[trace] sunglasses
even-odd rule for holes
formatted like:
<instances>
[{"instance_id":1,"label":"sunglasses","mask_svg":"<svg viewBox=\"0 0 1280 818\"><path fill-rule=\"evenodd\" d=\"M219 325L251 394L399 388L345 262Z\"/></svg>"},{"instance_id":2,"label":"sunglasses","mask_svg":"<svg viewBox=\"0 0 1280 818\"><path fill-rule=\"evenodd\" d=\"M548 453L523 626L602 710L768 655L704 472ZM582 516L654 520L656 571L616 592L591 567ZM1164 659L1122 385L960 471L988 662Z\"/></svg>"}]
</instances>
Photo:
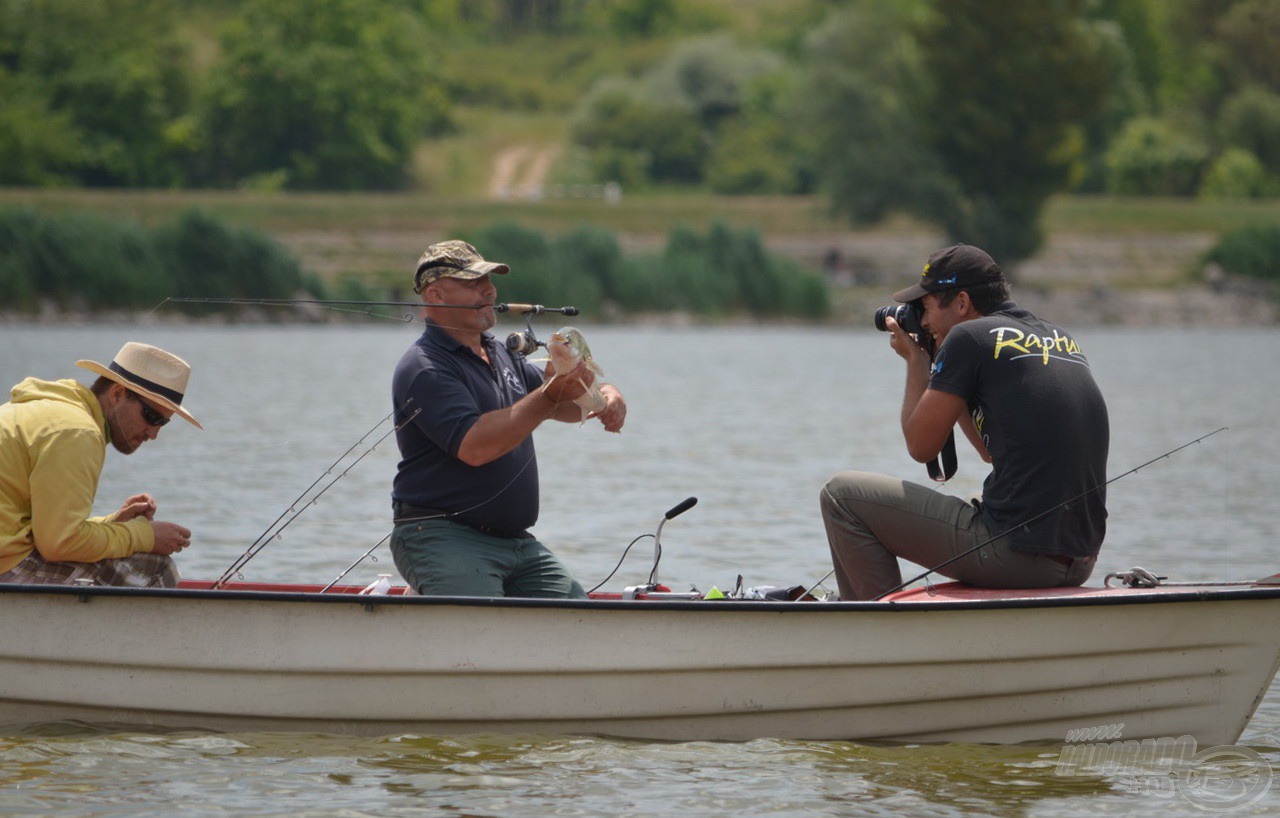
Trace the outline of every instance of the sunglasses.
<instances>
[{"instance_id":1,"label":"sunglasses","mask_svg":"<svg viewBox=\"0 0 1280 818\"><path fill-rule=\"evenodd\" d=\"M141 412L144 419L147 423L155 427L162 427L169 423L171 418L165 416L147 404L136 394L129 392L130 396L137 400L141 408Z\"/></svg>"}]
</instances>

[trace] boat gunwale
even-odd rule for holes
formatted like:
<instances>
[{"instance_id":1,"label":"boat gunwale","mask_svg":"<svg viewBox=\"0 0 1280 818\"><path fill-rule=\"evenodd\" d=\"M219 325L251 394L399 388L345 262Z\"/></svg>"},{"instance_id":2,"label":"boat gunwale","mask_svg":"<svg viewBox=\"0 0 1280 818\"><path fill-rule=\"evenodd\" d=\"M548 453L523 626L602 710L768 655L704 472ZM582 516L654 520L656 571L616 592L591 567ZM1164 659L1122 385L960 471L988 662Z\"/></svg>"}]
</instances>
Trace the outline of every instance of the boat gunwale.
<instances>
[{"instance_id":1,"label":"boat gunwale","mask_svg":"<svg viewBox=\"0 0 1280 818\"><path fill-rule=\"evenodd\" d=\"M113 586L76 586L0 583L0 594L72 596L87 602L94 598L154 598L211 601L245 601L287 603L351 604L365 606L441 606L583 610L767 612L774 613L834 613L1023 609L1252 600L1280 599L1280 586L1214 587L1204 586L1182 589L1134 589L1133 595L1125 595L1125 589L1112 589L1112 593L990 599L954 599L923 601L815 601L643 599L593 599L581 600L497 597L424 596L396 594L361 594L349 589L338 592L188 588L140 588Z\"/></svg>"}]
</instances>

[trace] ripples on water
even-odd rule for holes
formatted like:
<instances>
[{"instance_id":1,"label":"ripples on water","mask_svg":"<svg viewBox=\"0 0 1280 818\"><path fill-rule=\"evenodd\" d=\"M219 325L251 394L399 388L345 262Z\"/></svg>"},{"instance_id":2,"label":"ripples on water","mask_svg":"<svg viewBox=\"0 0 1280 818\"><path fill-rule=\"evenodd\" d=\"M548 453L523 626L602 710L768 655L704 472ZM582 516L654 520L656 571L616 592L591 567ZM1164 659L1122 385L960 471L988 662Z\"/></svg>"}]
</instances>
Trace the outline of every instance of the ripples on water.
<instances>
[{"instance_id":1,"label":"ripples on water","mask_svg":"<svg viewBox=\"0 0 1280 818\"><path fill-rule=\"evenodd\" d=\"M1123 815L1141 807L1179 816L1206 814L1186 800L1118 776L1068 778L1056 774L1057 749L957 745L886 748L839 742L658 743L536 736L350 738L324 735L186 733L70 723L9 728L0 734L0 814L82 816L168 815L291 816L704 814L817 815ZM883 334L865 330L586 328L597 356L632 406L623 435L557 424L538 432L544 506L538 532L590 587L608 574L633 536L652 531L664 510L690 495L700 504L664 528L660 577L674 586L729 587L741 573L748 585L813 582L830 568L816 503L817 489L834 471L854 467L924 479L923 468L907 460L896 428L903 373ZM109 456L99 493L101 514L138 490L157 494L162 514L196 530L196 547L183 555L183 572L196 578L220 574L310 484L389 411L389 371L417 330L398 326L312 328L0 328L0 382L11 385L27 375L88 378L70 364L82 356L106 362L126 339L169 347L194 365L188 401L207 431L174 424L134 457ZM1277 572L1273 491L1280 463L1273 413L1280 400L1280 381L1257 360L1279 335L1265 330L1198 331L1094 329L1079 334L1112 409L1112 476L1224 425L1226 431L1112 485L1111 522L1099 572L1141 565L1184 579L1249 578ZM343 477L244 570L248 579L329 581L386 533L395 444L389 439ZM1273 689L1241 739L1280 769L1280 691ZM653 548L643 541L607 588L640 582L649 573ZM964 451L952 493L979 492L984 466ZM360 584L393 567L386 553L351 572ZM1273 814L1280 806L1280 784L1259 803L1230 815Z\"/></svg>"},{"instance_id":2,"label":"ripples on water","mask_svg":"<svg viewBox=\"0 0 1280 818\"><path fill-rule=\"evenodd\" d=\"M348 738L317 734L211 734L137 732L69 723L29 728L0 739L0 812L6 815L92 816L158 814L225 816L410 816L433 815L501 816L688 815L1040 815L1125 814L1142 805L1165 815L1204 815L1170 790L1161 795L1114 776L1058 776L1056 749L962 745L879 747L842 742L756 741L733 744L695 742L672 744L569 737L503 736ZM1266 814L1245 809L1233 815Z\"/></svg>"}]
</instances>

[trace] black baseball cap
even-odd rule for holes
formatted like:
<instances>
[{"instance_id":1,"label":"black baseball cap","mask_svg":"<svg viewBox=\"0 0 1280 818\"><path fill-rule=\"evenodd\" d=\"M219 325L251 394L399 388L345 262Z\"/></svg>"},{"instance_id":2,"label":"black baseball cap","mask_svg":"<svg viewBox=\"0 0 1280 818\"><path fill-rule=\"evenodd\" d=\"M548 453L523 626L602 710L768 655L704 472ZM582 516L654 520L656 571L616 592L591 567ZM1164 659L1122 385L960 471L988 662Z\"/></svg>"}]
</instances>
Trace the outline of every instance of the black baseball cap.
<instances>
[{"instance_id":1,"label":"black baseball cap","mask_svg":"<svg viewBox=\"0 0 1280 818\"><path fill-rule=\"evenodd\" d=\"M928 293L1004 281L1005 277L1001 269L991 256L981 249L965 244L957 244L933 253L925 265L919 282L894 294L893 299L900 302L911 302L919 299Z\"/></svg>"}]
</instances>

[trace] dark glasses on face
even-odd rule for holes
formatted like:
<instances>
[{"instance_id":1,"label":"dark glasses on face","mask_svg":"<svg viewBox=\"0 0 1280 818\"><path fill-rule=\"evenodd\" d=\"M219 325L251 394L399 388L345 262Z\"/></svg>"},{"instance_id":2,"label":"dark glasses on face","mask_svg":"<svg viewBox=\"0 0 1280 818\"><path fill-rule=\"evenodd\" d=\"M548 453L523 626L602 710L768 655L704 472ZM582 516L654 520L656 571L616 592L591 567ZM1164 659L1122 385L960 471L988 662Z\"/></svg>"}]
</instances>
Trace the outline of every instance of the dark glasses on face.
<instances>
[{"instance_id":1,"label":"dark glasses on face","mask_svg":"<svg viewBox=\"0 0 1280 818\"><path fill-rule=\"evenodd\" d=\"M147 404L138 396L131 392L129 394L139 403L144 420L149 424L156 427L162 427L169 423L171 418L165 416Z\"/></svg>"}]
</instances>

